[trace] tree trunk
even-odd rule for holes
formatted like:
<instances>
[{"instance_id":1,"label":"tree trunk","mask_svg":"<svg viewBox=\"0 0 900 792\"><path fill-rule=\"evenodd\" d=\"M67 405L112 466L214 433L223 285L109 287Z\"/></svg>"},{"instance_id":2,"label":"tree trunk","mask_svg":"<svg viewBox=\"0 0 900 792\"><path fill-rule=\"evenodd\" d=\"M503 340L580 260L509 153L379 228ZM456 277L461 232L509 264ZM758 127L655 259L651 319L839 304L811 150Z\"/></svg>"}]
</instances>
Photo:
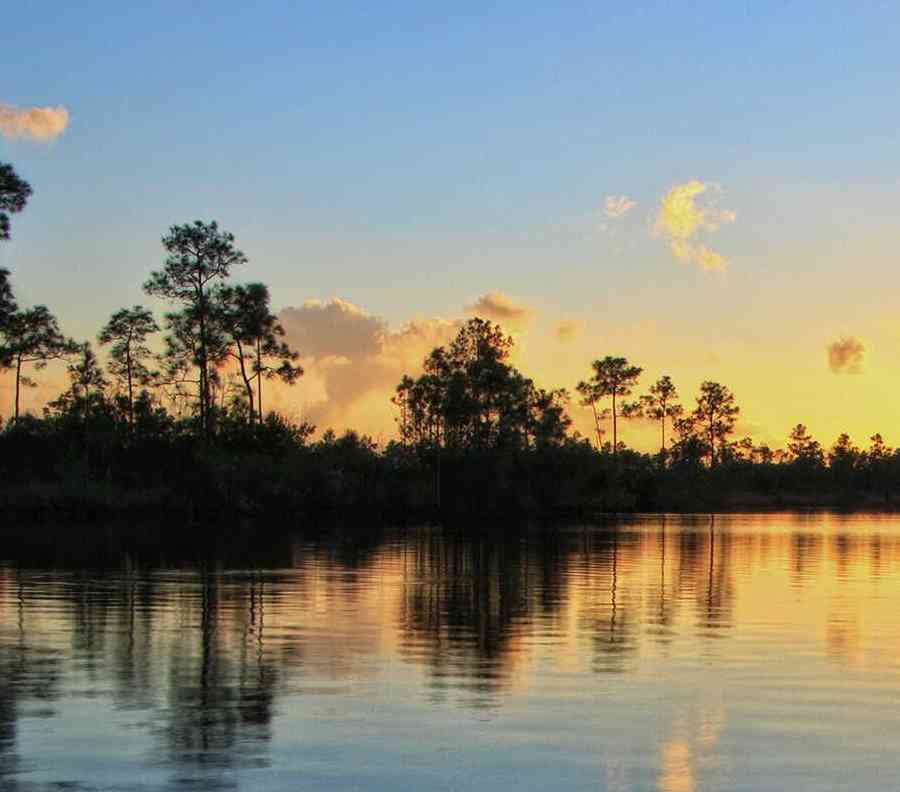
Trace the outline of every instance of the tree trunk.
<instances>
[{"instance_id":1,"label":"tree trunk","mask_svg":"<svg viewBox=\"0 0 900 792\"><path fill-rule=\"evenodd\" d=\"M245 360L242 346L238 340L237 344L238 350L238 358L240 370L248 398L250 412L249 421L251 424L255 422L254 403L254 394L251 380L247 377Z\"/></svg>"},{"instance_id":2,"label":"tree trunk","mask_svg":"<svg viewBox=\"0 0 900 792\"><path fill-rule=\"evenodd\" d=\"M616 403L616 392L614 387L612 394L612 407L613 429L613 451L614 455L617 455L618 448L617 447L617 426Z\"/></svg>"},{"instance_id":3,"label":"tree trunk","mask_svg":"<svg viewBox=\"0 0 900 792\"><path fill-rule=\"evenodd\" d=\"M199 393L198 393L200 412L200 428L201 434L206 440L206 409L207 405L206 398L206 383L205 370L201 361L201 364L198 381Z\"/></svg>"},{"instance_id":4,"label":"tree trunk","mask_svg":"<svg viewBox=\"0 0 900 792\"><path fill-rule=\"evenodd\" d=\"M130 429L133 430L134 422L133 393L133 382L132 363L130 347L130 340L126 350L127 379L128 389L129 424Z\"/></svg>"},{"instance_id":5,"label":"tree trunk","mask_svg":"<svg viewBox=\"0 0 900 792\"><path fill-rule=\"evenodd\" d=\"M600 424L599 417L597 412L595 400L591 397L591 406L593 414L596 434L597 434L598 450L602 450L602 430Z\"/></svg>"},{"instance_id":6,"label":"tree trunk","mask_svg":"<svg viewBox=\"0 0 900 792\"><path fill-rule=\"evenodd\" d=\"M209 406L208 357L206 330L206 314L205 295L201 286L197 290L198 298L200 334L200 375L199 379L200 413L201 434L203 435L204 440L208 440Z\"/></svg>"},{"instance_id":7,"label":"tree trunk","mask_svg":"<svg viewBox=\"0 0 900 792\"><path fill-rule=\"evenodd\" d=\"M256 362L257 373L256 371L257 381L257 405L259 424L261 426L263 422L262 389L262 371L261 348L261 340L258 336L256 343L257 347L256 351L257 355Z\"/></svg>"},{"instance_id":8,"label":"tree trunk","mask_svg":"<svg viewBox=\"0 0 900 792\"><path fill-rule=\"evenodd\" d=\"M15 391L15 400L14 419L17 423L20 413L20 393L21 371L22 360L21 359L21 355L17 356Z\"/></svg>"}]
</instances>

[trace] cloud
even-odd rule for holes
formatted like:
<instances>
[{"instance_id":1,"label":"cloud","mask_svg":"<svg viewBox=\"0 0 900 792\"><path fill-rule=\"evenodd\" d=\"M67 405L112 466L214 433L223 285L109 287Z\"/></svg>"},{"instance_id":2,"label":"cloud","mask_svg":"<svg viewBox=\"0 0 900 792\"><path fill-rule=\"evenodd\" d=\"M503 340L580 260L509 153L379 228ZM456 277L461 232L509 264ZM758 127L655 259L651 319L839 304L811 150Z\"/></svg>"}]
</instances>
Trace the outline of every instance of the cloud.
<instances>
[{"instance_id":1,"label":"cloud","mask_svg":"<svg viewBox=\"0 0 900 792\"><path fill-rule=\"evenodd\" d=\"M498 291L485 293L474 303L465 308L469 314L492 320L511 329L521 329L529 323L534 316L535 312L532 308L514 303L507 295Z\"/></svg>"},{"instance_id":2,"label":"cloud","mask_svg":"<svg viewBox=\"0 0 900 792\"><path fill-rule=\"evenodd\" d=\"M299 352L306 372L300 387L307 396L307 402L300 417L315 424L321 429L355 426L388 433L394 430L394 411L389 399L404 373L414 375L421 371L423 359L434 347L446 344L458 332L461 322L441 319L414 319L395 331L389 329L386 321L345 300L336 298L328 301L309 300L299 307L288 307L279 312L279 320L285 329L287 342ZM281 392L277 400L296 402L296 395Z\"/></svg>"},{"instance_id":3,"label":"cloud","mask_svg":"<svg viewBox=\"0 0 900 792\"><path fill-rule=\"evenodd\" d=\"M681 261L695 264L705 271L724 271L728 265L727 259L721 254L698 241L699 234L716 232L723 224L734 222L736 213L721 209L714 205L720 191L716 185L709 185L695 179L686 183L673 186L663 198L654 225L654 233L666 240L673 255ZM706 200L703 204L697 199L705 195Z\"/></svg>"},{"instance_id":4,"label":"cloud","mask_svg":"<svg viewBox=\"0 0 900 792\"><path fill-rule=\"evenodd\" d=\"M380 349L383 337L387 332L387 324L384 320L369 314L354 304L338 298L328 301L306 300L300 308L287 307L279 315L279 319L291 340L291 344L301 355L314 358L337 357L355 358L373 355Z\"/></svg>"},{"instance_id":5,"label":"cloud","mask_svg":"<svg viewBox=\"0 0 900 792\"><path fill-rule=\"evenodd\" d=\"M60 135L67 127L69 120L69 113L67 109L61 106L53 107L38 107L22 108L12 105L0 103L0 136L10 139L23 138L44 142L51 141Z\"/></svg>"},{"instance_id":6,"label":"cloud","mask_svg":"<svg viewBox=\"0 0 900 792\"><path fill-rule=\"evenodd\" d=\"M836 374L846 373L851 374L858 374L862 372L865 348L859 339L852 337L843 337L827 346L828 362L831 371Z\"/></svg>"},{"instance_id":7,"label":"cloud","mask_svg":"<svg viewBox=\"0 0 900 792\"><path fill-rule=\"evenodd\" d=\"M582 329L582 323L570 320L564 320L557 323L554 328L556 337L560 342L567 342L572 340L579 335Z\"/></svg>"},{"instance_id":8,"label":"cloud","mask_svg":"<svg viewBox=\"0 0 900 792\"><path fill-rule=\"evenodd\" d=\"M329 300L308 300L298 307L287 307L279 312L279 320L286 332L285 339L299 353L305 374L296 387L290 388L271 383L267 399L269 406L297 420L306 420L316 425L320 431L331 427L338 431L352 427L383 437L395 434L397 412L390 400L403 375L419 376L425 357L436 347L448 344L463 325L465 319L415 318L393 331L385 320L344 299L334 298ZM494 292L483 296L465 310L496 321L508 328L524 326L535 314L532 309L515 303L502 293Z\"/></svg>"},{"instance_id":9,"label":"cloud","mask_svg":"<svg viewBox=\"0 0 900 792\"><path fill-rule=\"evenodd\" d=\"M624 195L619 196L611 195L606 197L603 211L608 218L615 219L619 218L623 216L636 206L636 202Z\"/></svg>"}]
</instances>

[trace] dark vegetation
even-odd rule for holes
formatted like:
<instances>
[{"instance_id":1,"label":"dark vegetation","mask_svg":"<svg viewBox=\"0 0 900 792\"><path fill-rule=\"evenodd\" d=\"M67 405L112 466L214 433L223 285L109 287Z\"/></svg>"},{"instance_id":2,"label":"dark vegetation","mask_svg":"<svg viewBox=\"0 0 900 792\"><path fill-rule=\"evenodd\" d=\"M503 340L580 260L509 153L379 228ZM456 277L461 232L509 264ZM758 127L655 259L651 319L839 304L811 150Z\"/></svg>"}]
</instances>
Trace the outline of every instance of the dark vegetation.
<instances>
[{"instance_id":1,"label":"dark vegetation","mask_svg":"<svg viewBox=\"0 0 900 792\"><path fill-rule=\"evenodd\" d=\"M395 391L399 438L380 449L370 438L349 432L339 438L329 431L314 441L315 428L265 411L265 382L275 379L290 385L304 374L272 310L264 283L231 284L231 270L248 263L231 236L211 221L173 226L162 240L166 256L162 269L151 273L144 291L173 305L160 326L148 308L138 305L115 312L98 334L98 343L109 350L104 369L90 344L65 337L46 306L18 307L7 270L0 270L0 366L12 379L15 397L0 439L0 506L8 511L89 515L105 512L169 511L207 516L275 513L299 520L322 520L355 513L392 520L507 514L578 518L607 512L829 507L893 508L900 481L900 455L875 435L862 451L844 434L827 451L798 424L783 451L733 437L739 409L734 394L720 382L704 382L692 408L681 405L675 384L665 375L634 399L641 368L618 356L594 360L589 378L575 387L581 404L593 411L595 439L572 433L567 391L540 389L509 362L513 341L494 323L476 318L465 324L451 343L428 354L419 378L405 377ZM67 362L70 387L44 407L43 417L20 414L20 391L34 385L34 374L55 359ZM0 164L0 239L10 238L10 215L23 209L32 190L9 165ZM660 431L660 452L646 455L628 448L619 438L621 421L655 421ZM164 330L162 352L153 353L150 338ZM610 420L613 440L606 442L603 426Z\"/></svg>"}]
</instances>

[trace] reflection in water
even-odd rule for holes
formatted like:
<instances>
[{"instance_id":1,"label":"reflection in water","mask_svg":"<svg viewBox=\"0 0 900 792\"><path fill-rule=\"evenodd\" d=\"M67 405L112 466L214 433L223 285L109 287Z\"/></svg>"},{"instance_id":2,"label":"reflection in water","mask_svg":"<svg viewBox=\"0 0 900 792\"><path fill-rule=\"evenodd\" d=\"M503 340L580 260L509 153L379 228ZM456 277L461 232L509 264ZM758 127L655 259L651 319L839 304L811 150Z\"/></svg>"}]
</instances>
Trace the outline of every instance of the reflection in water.
<instances>
[{"instance_id":1,"label":"reflection in water","mask_svg":"<svg viewBox=\"0 0 900 792\"><path fill-rule=\"evenodd\" d=\"M371 544L297 542L256 561L185 564L177 559L120 558L100 571L29 565L24 557L0 567L0 786L5 789L93 783L101 777L124 789L139 775L145 787L260 788L282 784L284 772L302 772L312 788L426 786L477 786L477 768L489 768L494 789L599 780L602 788L715 789L751 776L757 788L781 789L785 767L800 778L793 788L833 786L857 760L846 748L854 733L867 736L865 773L894 761L880 746L900 734L872 721L889 718L900 691L900 622L892 606L900 581L900 522L882 518L653 518L599 528L583 527L501 540L420 529ZM825 728L839 710L841 731Z\"/></svg>"}]
</instances>

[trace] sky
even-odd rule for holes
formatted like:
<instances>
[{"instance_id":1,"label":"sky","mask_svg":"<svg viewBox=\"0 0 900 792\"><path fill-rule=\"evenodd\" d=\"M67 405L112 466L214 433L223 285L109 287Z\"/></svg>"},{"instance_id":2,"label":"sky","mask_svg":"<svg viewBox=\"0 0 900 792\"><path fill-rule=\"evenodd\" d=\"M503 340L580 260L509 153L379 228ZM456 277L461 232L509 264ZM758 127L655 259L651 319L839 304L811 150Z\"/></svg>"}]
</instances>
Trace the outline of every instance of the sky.
<instances>
[{"instance_id":1,"label":"sky","mask_svg":"<svg viewBox=\"0 0 900 792\"><path fill-rule=\"evenodd\" d=\"M0 59L0 161L10 162L35 189L26 211L14 217L12 241L0 245L0 266L11 269L20 304L48 304L69 336L92 339L114 309L140 302L165 311L140 286L163 261L160 238L171 224L213 218L234 235L250 261L234 278L265 281L309 372L300 386L275 396L275 406L291 415L340 429L349 424L384 438L392 432L391 390L402 374L474 312L502 322L518 339L517 364L541 385L572 389L599 356L624 355L645 369L640 389L669 373L689 405L705 378L731 386L743 410L737 431L780 446L793 425L802 421L826 445L845 429L862 445L876 431L900 445L900 332L897 210L900 200L900 111L895 89L900 65L900 7L895 3L759 2L750 3L564 4L458 3L451 9L416 3L82 3L75 5L23 2L4 10L5 37ZM623 428L624 441L652 448L651 426ZM577 427L589 431L588 415L573 405ZM39 410L40 388L25 403Z\"/></svg>"}]
</instances>

